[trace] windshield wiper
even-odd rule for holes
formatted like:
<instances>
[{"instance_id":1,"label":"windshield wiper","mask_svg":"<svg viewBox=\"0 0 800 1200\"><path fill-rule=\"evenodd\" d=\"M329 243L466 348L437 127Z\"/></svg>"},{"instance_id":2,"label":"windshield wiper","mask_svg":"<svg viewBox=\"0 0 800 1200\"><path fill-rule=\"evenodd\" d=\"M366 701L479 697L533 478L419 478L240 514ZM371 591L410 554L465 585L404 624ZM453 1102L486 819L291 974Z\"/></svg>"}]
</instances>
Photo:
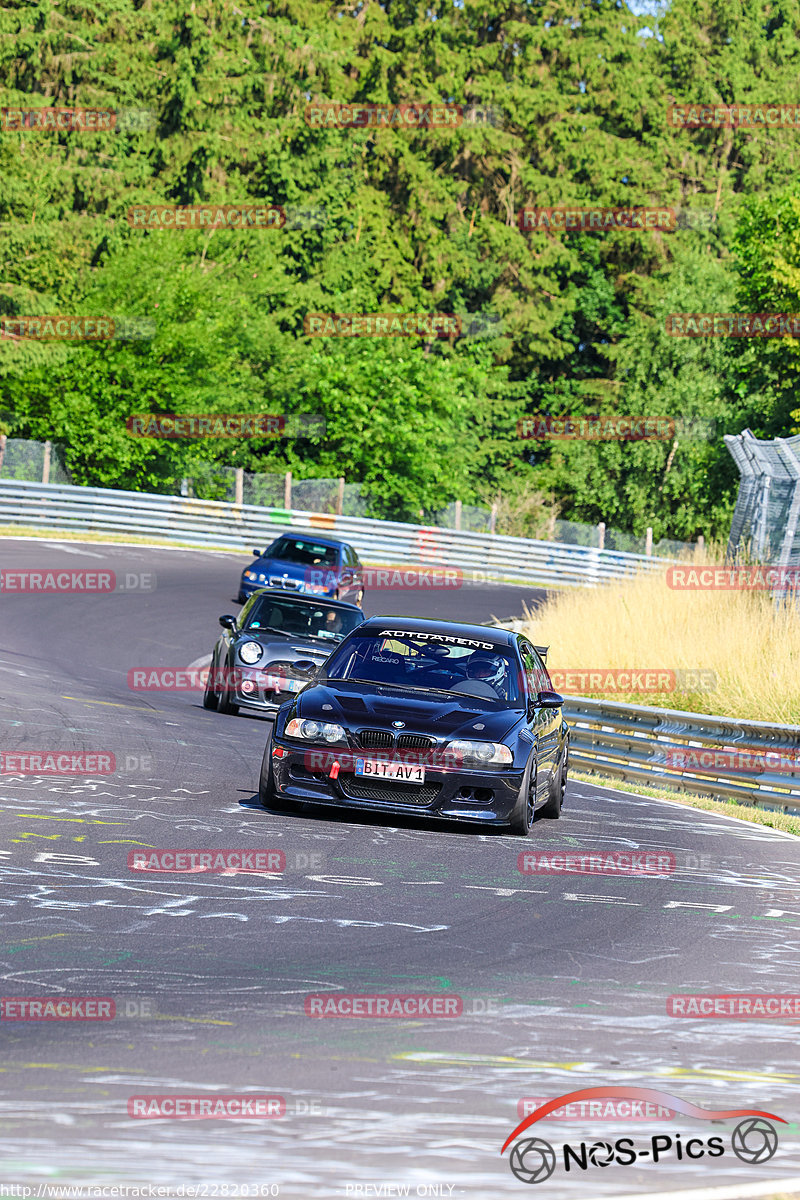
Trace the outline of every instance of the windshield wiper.
<instances>
[{"instance_id":1,"label":"windshield wiper","mask_svg":"<svg viewBox=\"0 0 800 1200\"><path fill-rule=\"evenodd\" d=\"M287 631L278 627L274 627L269 625L259 625L255 626L247 626L244 632L256 633L257 634L263 632L274 632L289 637L294 636L287 633Z\"/></svg>"}]
</instances>

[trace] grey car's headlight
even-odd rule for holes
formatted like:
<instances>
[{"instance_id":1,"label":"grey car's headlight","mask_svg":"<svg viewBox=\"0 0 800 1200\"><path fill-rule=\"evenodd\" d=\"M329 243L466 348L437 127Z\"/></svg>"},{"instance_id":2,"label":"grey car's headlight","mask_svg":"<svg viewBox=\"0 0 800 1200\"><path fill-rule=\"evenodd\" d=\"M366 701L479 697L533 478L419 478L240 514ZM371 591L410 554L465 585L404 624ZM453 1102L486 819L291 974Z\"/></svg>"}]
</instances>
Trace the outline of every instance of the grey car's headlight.
<instances>
[{"instance_id":1,"label":"grey car's headlight","mask_svg":"<svg viewBox=\"0 0 800 1200\"><path fill-rule=\"evenodd\" d=\"M320 722L303 719L293 719L288 722L285 731L285 736L302 740L347 745L347 739L343 727L337 724Z\"/></svg>"},{"instance_id":2,"label":"grey car's headlight","mask_svg":"<svg viewBox=\"0 0 800 1200\"><path fill-rule=\"evenodd\" d=\"M239 647L238 653L241 660L248 664L254 664L261 658L264 652L262 646L253 641L248 641Z\"/></svg>"},{"instance_id":3,"label":"grey car's headlight","mask_svg":"<svg viewBox=\"0 0 800 1200\"><path fill-rule=\"evenodd\" d=\"M507 765L513 763L513 756L510 748L501 743L472 741L473 740L455 740L446 745L444 753L446 761L449 757L458 762L477 766L500 765Z\"/></svg>"}]
</instances>

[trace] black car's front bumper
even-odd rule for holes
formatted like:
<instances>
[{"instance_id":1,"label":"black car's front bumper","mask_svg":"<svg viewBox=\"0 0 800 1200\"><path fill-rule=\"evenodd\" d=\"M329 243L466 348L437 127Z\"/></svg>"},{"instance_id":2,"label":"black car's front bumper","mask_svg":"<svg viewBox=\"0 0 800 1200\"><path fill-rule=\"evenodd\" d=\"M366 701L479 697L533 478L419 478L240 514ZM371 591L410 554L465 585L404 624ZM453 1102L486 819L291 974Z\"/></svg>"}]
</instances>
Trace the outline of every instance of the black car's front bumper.
<instances>
[{"instance_id":1,"label":"black car's front bumper","mask_svg":"<svg viewBox=\"0 0 800 1200\"><path fill-rule=\"evenodd\" d=\"M273 771L276 788L287 798L323 805L388 812L414 812L443 819L485 822L500 825L507 824L517 803L525 769L501 768L481 770L424 763L425 779L422 785L355 776L355 758L376 758L375 752L301 746L273 735L271 746ZM333 764L339 763L338 774Z\"/></svg>"}]
</instances>

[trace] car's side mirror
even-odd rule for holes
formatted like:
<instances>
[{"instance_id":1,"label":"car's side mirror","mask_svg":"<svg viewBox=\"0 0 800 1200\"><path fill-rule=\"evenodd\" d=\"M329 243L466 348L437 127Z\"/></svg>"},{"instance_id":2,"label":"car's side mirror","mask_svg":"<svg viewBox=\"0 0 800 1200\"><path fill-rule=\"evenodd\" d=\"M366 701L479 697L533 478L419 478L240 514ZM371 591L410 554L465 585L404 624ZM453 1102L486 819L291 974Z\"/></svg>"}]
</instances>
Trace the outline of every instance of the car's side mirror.
<instances>
[{"instance_id":1,"label":"car's side mirror","mask_svg":"<svg viewBox=\"0 0 800 1200\"><path fill-rule=\"evenodd\" d=\"M260 558L261 556L261 551L256 548L255 548L251 551L255 558Z\"/></svg>"},{"instance_id":2,"label":"car's side mirror","mask_svg":"<svg viewBox=\"0 0 800 1200\"><path fill-rule=\"evenodd\" d=\"M546 690L539 692L536 703L538 707L550 709L560 708L564 703L564 697L558 693L553 691Z\"/></svg>"},{"instance_id":3,"label":"car's side mirror","mask_svg":"<svg viewBox=\"0 0 800 1200\"><path fill-rule=\"evenodd\" d=\"M236 618L230 614L226 614L219 617L219 623L221 627L236 631L237 627Z\"/></svg>"},{"instance_id":4,"label":"car's side mirror","mask_svg":"<svg viewBox=\"0 0 800 1200\"><path fill-rule=\"evenodd\" d=\"M317 664L312 660L304 660L300 659L295 661L291 664L292 672L310 679L316 676L318 669Z\"/></svg>"}]
</instances>

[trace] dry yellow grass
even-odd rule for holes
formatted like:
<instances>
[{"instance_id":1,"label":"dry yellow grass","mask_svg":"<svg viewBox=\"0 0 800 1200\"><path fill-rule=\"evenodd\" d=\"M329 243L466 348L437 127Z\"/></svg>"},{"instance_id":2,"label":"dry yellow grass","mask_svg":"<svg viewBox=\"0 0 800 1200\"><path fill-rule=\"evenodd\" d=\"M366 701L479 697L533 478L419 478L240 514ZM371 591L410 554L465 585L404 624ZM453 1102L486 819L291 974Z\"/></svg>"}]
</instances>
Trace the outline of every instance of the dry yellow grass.
<instances>
[{"instance_id":1,"label":"dry yellow grass","mask_svg":"<svg viewBox=\"0 0 800 1200\"><path fill-rule=\"evenodd\" d=\"M554 594L536 613L527 612L524 633L537 643L549 645L548 665L552 670L612 668L706 670L716 674L714 690L677 691L644 693L594 692L584 694L627 702L788 724L800 723L800 604L776 606L768 592L733 590L675 590L667 586L666 569L616 583Z\"/></svg>"}]
</instances>

